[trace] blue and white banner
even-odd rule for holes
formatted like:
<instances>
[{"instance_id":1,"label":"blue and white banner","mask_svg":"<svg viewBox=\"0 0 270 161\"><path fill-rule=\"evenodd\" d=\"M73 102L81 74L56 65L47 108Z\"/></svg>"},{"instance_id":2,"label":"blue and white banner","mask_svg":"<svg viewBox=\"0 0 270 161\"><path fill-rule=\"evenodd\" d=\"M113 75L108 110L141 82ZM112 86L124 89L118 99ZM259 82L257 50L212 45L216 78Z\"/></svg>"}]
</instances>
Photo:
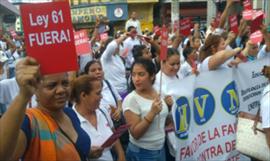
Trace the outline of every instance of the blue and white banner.
<instances>
[{"instance_id":1,"label":"blue and white banner","mask_svg":"<svg viewBox=\"0 0 270 161\"><path fill-rule=\"evenodd\" d=\"M170 89L170 93L174 98L177 101L172 110L175 125L176 145L176 160L196 160L200 161L211 160L227 160L225 161L247 160L247 158L239 153L235 148L236 142L236 115L240 109L243 111L253 111L247 109L256 103L253 103L259 101L261 97L259 93L253 94L253 93L262 91L268 80L262 76L260 72L264 65L269 64L270 58L268 59L260 60L253 62L239 65L238 68L208 72L199 74L197 77L191 76L175 84L173 89Z\"/></svg>"}]
</instances>

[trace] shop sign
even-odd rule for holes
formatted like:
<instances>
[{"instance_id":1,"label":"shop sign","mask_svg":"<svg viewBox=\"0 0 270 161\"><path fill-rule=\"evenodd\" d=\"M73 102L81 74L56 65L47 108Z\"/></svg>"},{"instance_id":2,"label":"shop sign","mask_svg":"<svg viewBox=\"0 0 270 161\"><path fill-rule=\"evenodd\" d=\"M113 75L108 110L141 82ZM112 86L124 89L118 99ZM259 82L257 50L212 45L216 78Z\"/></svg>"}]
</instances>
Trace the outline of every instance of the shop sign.
<instances>
[{"instance_id":1,"label":"shop sign","mask_svg":"<svg viewBox=\"0 0 270 161\"><path fill-rule=\"evenodd\" d=\"M85 23L94 22L97 15L100 15L107 16L107 10L106 6L90 6L92 7L76 8L71 9L72 21L74 23Z\"/></svg>"}]
</instances>

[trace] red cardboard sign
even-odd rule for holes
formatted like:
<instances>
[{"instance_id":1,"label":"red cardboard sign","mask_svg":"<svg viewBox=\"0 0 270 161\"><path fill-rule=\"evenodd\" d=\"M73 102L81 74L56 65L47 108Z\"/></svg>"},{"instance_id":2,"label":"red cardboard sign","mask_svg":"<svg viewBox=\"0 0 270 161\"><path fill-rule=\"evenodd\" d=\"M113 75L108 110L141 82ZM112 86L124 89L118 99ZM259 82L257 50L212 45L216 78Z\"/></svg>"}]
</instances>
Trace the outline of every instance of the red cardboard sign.
<instances>
[{"instance_id":1,"label":"red cardboard sign","mask_svg":"<svg viewBox=\"0 0 270 161\"><path fill-rule=\"evenodd\" d=\"M215 19L215 28L217 28L220 22L221 14L221 12L219 12L218 11L217 16Z\"/></svg>"},{"instance_id":2,"label":"red cardboard sign","mask_svg":"<svg viewBox=\"0 0 270 161\"><path fill-rule=\"evenodd\" d=\"M126 124L125 124L123 125L122 125L118 128L117 128L113 134L101 145L102 148L106 148L112 146L113 143L123 135L125 131L127 131L130 126Z\"/></svg>"},{"instance_id":3,"label":"red cardboard sign","mask_svg":"<svg viewBox=\"0 0 270 161\"><path fill-rule=\"evenodd\" d=\"M160 54L160 60L166 60L167 56L168 40L168 31L165 25L164 24L161 30L161 39Z\"/></svg>"},{"instance_id":4,"label":"red cardboard sign","mask_svg":"<svg viewBox=\"0 0 270 161\"><path fill-rule=\"evenodd\" d=\"M252 5L250 0L246 0L242 2L244 3L243 4L244 10L252 10Z\"/></svg>"},{"instance_id":5,"label":"red cardboard sign","mask_svg":"<svg viewBox=\"0 0 270 161\"><path fill-rule=\"evenodd\" d=\"M262 42L263 38L263 36L262 32L258 30L258 31L255 32L250 35L250 39L253 44L256 44Z\"/></svg>"},{"instance_id":6,"label":"red cardboard sign","mask_svg":"<svg viewBox=\"0 0 270 161\"><path fill-rule=\"evenodd\" d=\"M257 11L258 10L253 10L253 19L255 19L260 16L263 15L263 18L266 18L266 14L261 10Z\"/></svg>"},{"instance_id":7,"label":"red cardboard sign","mask_svg":"<svg viewBox=\"0 0 270 161\"><path fill-rule=\"evenodd\" d=\"M263 16L263 14L259 16L251 22L250 30L251 32L252 33L258 30L258 28L262 25L263 21L264 14Z\"/></svg>"},{"instance_id":8,"label":"red cardboard sign","mask_svg":"<svg viewBox=\"0 0 270 161\"><path fill-rule=\"evenodd\" d=\"M251 10L244 10L242 14L244 19L247 20L252 20L253 18L253 11Z\"/></svg>"},{"instance_id":9,"label":"red cardboard sign","mask_svg":"<svg viewBox=\"0 0 270 161\"><path fill-rule=\"evenodd\" d=\"M41 69L41 74L50 74L71 71L77 70L77 57L75 49L73 30L71 19L69 3L67 2L50 2L52 3L29 4L25 4L20 6L21 13L25 36L26 50L28 55L34 58L39 62Z\"/></svg>"},{"instance_id":10,"label":"red cardboard sign","mask_svg":"<svg viewBox=\"0 0 270 161\"><path fill-rule=\"evenodd\" d=\"M79 55L90 54L91 52L89 41L89 39L87 35L87 31L86 30L82 30L74 33L75 43L77 55Z\"/></svg>"},{"instance_id":11,"label":"red cardboard sign","mask_svg":"<svg viewBox=\"0 0 270 161\"><path fill-rule=\"evenodd\" d=\"M185 18L181 20L180 21L180 33L185 36L188 36L190 34L191 26L191 22L190 18Z\"/></svg>"},{"instance_id":12,"label":"red cardboard sign","mask_svg":"<svg viewBox=\"0 0 270 161\"><path fill-rule=\"evenodd\" d=\"M230 27L231 31L232 31L236 34L238 34L238 26L237 17L238 16L234 15L229 17Z\"/></svg>"},{"instance_id":13,"label":"red cardboard sign","mask_svg":"<svg viewBox=\"0 0 270 161\"><path fill-rule=\"evenodd\" d=\"M159 26L155 26L154 28L154 32L156 36L157 35L160 36L161 34L161 30Z\"/></svg>"}]
</instances>

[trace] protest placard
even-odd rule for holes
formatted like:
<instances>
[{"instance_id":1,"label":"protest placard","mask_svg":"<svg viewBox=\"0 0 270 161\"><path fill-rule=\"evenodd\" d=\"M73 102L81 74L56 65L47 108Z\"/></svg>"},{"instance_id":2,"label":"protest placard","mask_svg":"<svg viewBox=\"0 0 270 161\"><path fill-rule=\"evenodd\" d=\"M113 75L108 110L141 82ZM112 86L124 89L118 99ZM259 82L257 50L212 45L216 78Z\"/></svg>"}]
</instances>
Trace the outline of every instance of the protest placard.
<instances>
[{"instance_id":1,"label":"protest placard","mask_svg":"<svg viewBox=\"0 0 270 161\"><path fill-rule=\"evenodd\" d=\"M90 44L89 43L89 39L87 35L87 31L85 30L80 30L82 31L78 31L74 33L75 43L77 55L79 55L90 54L91 52Z\"/></svg>"},{"instance_id":2,"label":"protest placard","mask_svg":"<svg viewBox=\"0 0 270 161\"><path fill-rule=\"evenodd\" d=\"M234 15L229 17L230 29L232 31L237 35L238 33L238 28L237 15Z\"/></svg>"},{"instance_id":3,"label":"protest placard","mask_svg":"<svg viewBox=\"0 0 270 161\"><path fill-rule=\"evenodd\" d=\"M164 24L161 30L161 39L160 54L160 60L165 60L167 56L168 40L168 33L167 29L165 25Z\"/></svg>"},{"instance_id":4,"label":"protest placard","mask_svg":"<svg viewBox=\"0 0 270 161\"><path fill-rule=\"evenodd\" d=\"M70 71L77 70L77 57L75 47L73 29L71 21L69 2L52 2L48 3L24 4L20 6L22 21L24 29L27 55L33 57L39 62L42 74L49 74Z\"/></svg>"},{"instance_id":5,"label":"protest placard","mask_svg":"<svg viewBox=\"0 0 270 161\"><path fill-rule=\"evenodd\" d=\"M102 148L106 148L109 147L118 139L124 134L124 132L128 130L129 126L130 125L125 124L123 125L122 125L118 128L116 130L101 146Z\"/></svg>"},{"instance_id":6,"label":"protest placard","mask_svg":"<svg viewBox=\"0 0 270 161\"><path fill-rule=\"evenodd\" d=\"M189 35L191 31L190 32L191 28L191 22L190 18L185 18L181 20L180 21L180 33L185 36L188 36Z\"/></svg>"},{"instance_id":7,"label":"protest placard","mask_svg":"<svg viewBox=\"0 0 270 161\"><path fill-rule=\"evenodd\" d=\"M242 2L244 3L243 4L244 10L252 10L252 5L250 0L246 0Z\"/></svg>"}]
</instances>

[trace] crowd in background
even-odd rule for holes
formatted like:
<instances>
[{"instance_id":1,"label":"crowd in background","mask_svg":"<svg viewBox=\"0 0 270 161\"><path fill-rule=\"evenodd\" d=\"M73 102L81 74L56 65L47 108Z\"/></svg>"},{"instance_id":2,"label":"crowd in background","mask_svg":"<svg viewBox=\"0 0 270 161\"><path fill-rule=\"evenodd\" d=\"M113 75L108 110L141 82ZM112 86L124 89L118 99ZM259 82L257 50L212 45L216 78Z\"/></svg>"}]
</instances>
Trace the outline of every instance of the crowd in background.
<instances>
[{"instance_id":1,"label":"crowd in background","mask_svg":"<svg viewBox=\"0 0 270 161\"><path fill-rule=\"evenodd\" d=\"M170 110L175 100L169 95L168 90L172 82L179 81L191 75L197 75L203 72L235 67L240 63L262 59L270 56L270 30L266 23L257 27L264 34L262 43L254 44L249 38L251 33L248 21L243 19L239 20L239 34L227 30L225 25L228 17L228 11L234 4L234 0L228 0L218 26L210 25L206 31L201 30L199 23L195 22L189 36L185 37L178 32L174 32L168 24L169 34L167 56L165 60L160 61L160 46L161 36L159 31L147 32L141 31L140 22L136 19L138 13L133 12L125 27L125 31L117 31L106 39L99 39L100 26L106 26L104 31L111 35L114 26L108 26L106 21L97 18L94 31L91 35L89 43L92 47L92 52L78 57L79 71L48 75L40 75L39 66L35 59L27 57L23 36L19 35L13 38L4 33L0 33L0 115L1 147L0 154L1 158L35 160L64 160L68 158L72 160L99 160L138 161L142 160L169 161L175 159L175 145L172 144L173 140L165 129L174 128ZM268 84L263 93L261 105L262 124L266 133L268 144L270 149L270 89ZM130 125L129 130L110 147L103 148L99 146L114 132L116 128L126 123ZM266 67L262 72L270 81L270 67ZM160 92L160 75L162 75L162 89Z\"/></svg>"}]
</instances>

